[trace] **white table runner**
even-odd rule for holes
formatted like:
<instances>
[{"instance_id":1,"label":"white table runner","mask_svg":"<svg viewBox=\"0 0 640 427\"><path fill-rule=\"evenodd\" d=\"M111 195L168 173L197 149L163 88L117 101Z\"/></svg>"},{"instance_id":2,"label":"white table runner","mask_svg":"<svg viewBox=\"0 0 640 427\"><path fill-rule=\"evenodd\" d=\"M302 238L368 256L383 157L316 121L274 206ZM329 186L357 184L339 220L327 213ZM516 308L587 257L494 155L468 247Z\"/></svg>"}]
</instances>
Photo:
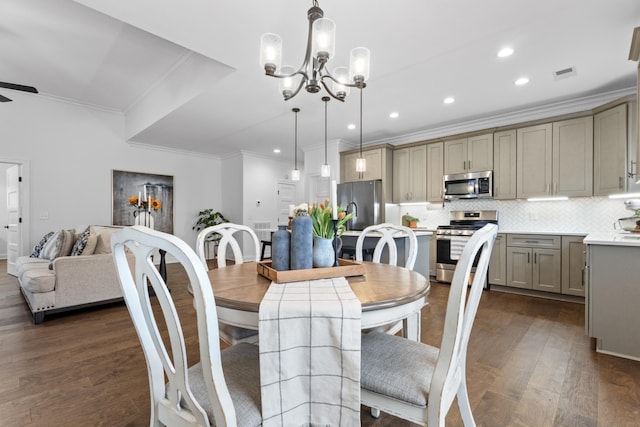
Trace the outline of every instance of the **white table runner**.
<instances>
[{"instance_id":1,"label":"white table runner","mask_svg":"<svg viewBox=\"0 0 640 427\"><path fill-rule=\"evenodd\" d=\"M336 278L279 284L273 282L261 302L259 313L259 338L263 426L360 426L360 367L361 305L345 278Z\"/></svg>"}]
</instances>

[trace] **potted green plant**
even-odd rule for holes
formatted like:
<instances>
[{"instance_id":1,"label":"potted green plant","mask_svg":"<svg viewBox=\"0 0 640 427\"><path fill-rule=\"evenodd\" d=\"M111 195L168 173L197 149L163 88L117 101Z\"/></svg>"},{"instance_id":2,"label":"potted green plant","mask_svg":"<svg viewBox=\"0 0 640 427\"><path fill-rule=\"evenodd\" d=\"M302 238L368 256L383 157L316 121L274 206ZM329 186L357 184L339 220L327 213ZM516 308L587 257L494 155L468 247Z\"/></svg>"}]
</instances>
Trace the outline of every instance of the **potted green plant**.
<instances>
[{"instance_id":1,"label":"potted green plant","mask_svg":"<svg viewBox=\"0 0 640 427\"><path fill-rule=\"evenodd\" d=\"M198 212L198 218L192 229L193 230L199 231L208 227L216 225L223 223L229 222L223 215L221 212L210 209L206 209ZM219 233L211 233L206 237L205 241L209 243L213 243L217 245L221 237Z\"/></svg>"}]
</instances>

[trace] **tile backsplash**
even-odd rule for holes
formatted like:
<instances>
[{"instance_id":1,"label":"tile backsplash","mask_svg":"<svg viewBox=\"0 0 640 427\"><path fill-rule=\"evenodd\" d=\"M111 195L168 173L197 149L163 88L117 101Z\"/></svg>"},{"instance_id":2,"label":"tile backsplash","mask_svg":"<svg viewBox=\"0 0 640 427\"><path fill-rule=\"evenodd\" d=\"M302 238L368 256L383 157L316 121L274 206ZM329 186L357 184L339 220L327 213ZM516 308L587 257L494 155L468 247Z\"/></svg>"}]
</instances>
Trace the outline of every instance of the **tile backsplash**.
<instances>
[{"instance_id":1,"label":"tile backsplash","mask_svg":"<svg viewBox=\"0 0 640 427\"><path fill-rule=\"evenodd\" d=\"M634 213L624 208L624 199L612 199L600 197L580 198L561 201L530 202L523 200L512 200L504 201L485 199L447 201L446 206L431 204L426 206L406 205L387 205L386 212L387 222L400 223L402 215L407 213L420 219L419 227L435 228L439 225L448 224L450 210L498 210L499 230L519 232L556 232L583 233L613 230L613 224L620 218L632 216Z\"/></svg>"}]
</instances>

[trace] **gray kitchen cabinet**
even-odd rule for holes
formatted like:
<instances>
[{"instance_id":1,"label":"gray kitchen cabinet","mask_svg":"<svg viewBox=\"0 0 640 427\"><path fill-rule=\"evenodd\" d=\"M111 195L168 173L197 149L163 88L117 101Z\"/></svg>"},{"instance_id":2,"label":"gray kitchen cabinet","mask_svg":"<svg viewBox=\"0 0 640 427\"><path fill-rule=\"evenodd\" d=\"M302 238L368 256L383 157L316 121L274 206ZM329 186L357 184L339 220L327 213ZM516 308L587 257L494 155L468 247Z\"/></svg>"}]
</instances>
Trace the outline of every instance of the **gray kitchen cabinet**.
<instances>
[{"instance_id":1,"label":"gray kitchen cabinet","mask_svg":"<svg viewBox=\"0 0 640 427\"><path fill-rule=\"evenodd\" d=\"M437 245L436 234L435 232L430 236L429 247L429 277L436 277L437 259Z\"/></svg>"},{"instance_id":2,"label":"gray kitchen cabinet","mask_svg":"<svg viewBox=\"0 0 640 427\"><path fill-rule=\"evenodd\" d=\"M443 175L444 159L444 142L438 142L436 143L431 143L427 145L427 201L431 203L441 203L443 200L443 183L442 179Z\"/></svg>"},{"instance_id":3,"label":"gray kitchen cabinet","mask_svg":"<svg viewBox=\"0 0 640 427\"><path fill-rule=\"evenodd\" d=\"M393 203L413 202L427 202L427 144L394 150L393 155Z\"/></svg>"},{"instance_id":4,"label":"gray kitchen cabinet","mask_svg":"<svg viewBox=\"0 0 640 427\"><path fill-rule=\"evenodd\" d=\"M515 199L517 194L516 191L516 152L517 130L513 130L503 131L494 133L494 162L493 160L494 169L493 180L494 186L493 190L494 194L494 199Z\"/></svg>"},{"instance_id":5,"label":"gray kitchen cabinet","mask_svg":"<svg viewBox=\"0 0 640 427\"><path fill-rule=\"evenodd\" d=\"M560 196L591 196L593 192L593 116L588 116L517 129L517 198Z\"/></svg>"},{"instance_id":6,"label":"gray kitchen cabinet","mask_svg":"<svg viewBox=\"0 0 640 427\"><path fill-rule=\"evenodd\" d=\"M640 246L628 245L619 245L619 242L595 242L591 244L590 235L584 240L587 244L587 284L585 316L585 324L589 336L596 338L596 348L598 352L636 360L640 360L640 323L638 319L638 303L640 299L640 287L638 281L640 274Z\"/></svg>"},{"instance_id":7,"label":"gray kitchen cabinet","mask_svg":"<svg viewBox=\"0 0 640 427\"><path fill-rule=\"evenodd\" d=\"M553 123L553 166L552 170L553 182L552 191L553 195L573 197L580 196L593 196L593 116L579 118L566 120Z\"/></svg>"},{"instance_id":8,"label":"gray kitchen cabinet","mask_svg":"<svg viewBox=\"0 0 640 427\"><path fill-rule=\"evenodd\" d=\"M580 296L585 297L584 277L585 255L585 248L583 244L584 236L562 236L562 294Z\"/></svg>"},{"instance_id":9,"label":"gray kitchen cabinet","mask_svg":"<svg viewBox=\"0 0 640 427\"><path fill-rule=\"evenodd\" d=\"M561 237L549 235L530 235L508 234L506 253L507 273L506 286L556 293L561 293Z\"/></svg>"},{"instance_id":10,"label":"gray kitchen cabinet","mask_svg":"<svg viewBox=\"0 0 640 427\"><path fill-rule=\"evenodd\" d=\"M381 148L375 148L377 149L363 150L362 154L366 161L366 171L361 173L356 172L356 161L360 156L359 151L345 154L342 155L341 162L341 182L350 182L379 179L382 179L383 171L383 153Z\"/></svg>"},{"instance_id":11,"label":"gray kitchen cabinet","mask_svg":"<svg viewBox=\"0 0 640 427\"><path fill-rule=\"evenodd\" d=\"M498 234L495 241L491 255L488 270L488 283L495 285L506 285L507 269L506 242L506 235L502 234Z\"/></svg>"},{"instance_id":12,"label":"gray kitchen cabinet","mask_svg":"<svg viewBox=\"0 0 640 427\"><path fill-rule=\"evenodd\" d=\"M462 173L493 170L493 134L491 133L466 138L444 141L444 174Z\"/></svg>"},{"instance_id":13,"label":"gray kitchen cabinet","mask_svg":"<svg viewBox=\"0 0 640 427\"><path fill-rule=\"evenodd\" d=\"M545 124L517 129L517 151L516 170L517 176L516 185L518 198L524 198L546 196L550 195L550 189L552 181L552 123Z\"/></svg>"},{"instance_id":14,"label":"gray kitchen cabinet","mask_svg":"<svg viewBox=\"0 0 640 427\"><path fill-rule=\"evenodd\" d=\"M594 115L594 187L593 192L595 196L600 196L618 193L626 191L627 114L627 104L622 104L616 107L601 112Z\"/></svg>"}]
</instances>

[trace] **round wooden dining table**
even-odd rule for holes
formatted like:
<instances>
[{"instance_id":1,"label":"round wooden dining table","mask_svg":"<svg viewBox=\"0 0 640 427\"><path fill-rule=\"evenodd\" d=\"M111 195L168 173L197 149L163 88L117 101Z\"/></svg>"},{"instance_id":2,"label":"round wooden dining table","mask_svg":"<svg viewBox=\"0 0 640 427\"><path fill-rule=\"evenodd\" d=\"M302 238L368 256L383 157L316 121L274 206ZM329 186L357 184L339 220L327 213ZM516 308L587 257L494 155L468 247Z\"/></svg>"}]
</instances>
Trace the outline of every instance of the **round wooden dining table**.
<instances>
[{"instance_id":1,"label":"round wooden dining table","mask_svg":"<svg viewBox=\"0 0 640 427\"><path fill-rule=\"evenodd\" d=\"M423 275L405 268L377 263L363 262L364 275L346 277L352 290L361 303L362 309L361 325L363 330L403 320L403 336L416 341L420 340L420 311L428 302L430 283ZM213 287L219 322L249 329L258 330L258 313L260 304L272 280L258 274L256 262L248 262L209 270L208 275Z\"/></svg>"}]
</instances>

